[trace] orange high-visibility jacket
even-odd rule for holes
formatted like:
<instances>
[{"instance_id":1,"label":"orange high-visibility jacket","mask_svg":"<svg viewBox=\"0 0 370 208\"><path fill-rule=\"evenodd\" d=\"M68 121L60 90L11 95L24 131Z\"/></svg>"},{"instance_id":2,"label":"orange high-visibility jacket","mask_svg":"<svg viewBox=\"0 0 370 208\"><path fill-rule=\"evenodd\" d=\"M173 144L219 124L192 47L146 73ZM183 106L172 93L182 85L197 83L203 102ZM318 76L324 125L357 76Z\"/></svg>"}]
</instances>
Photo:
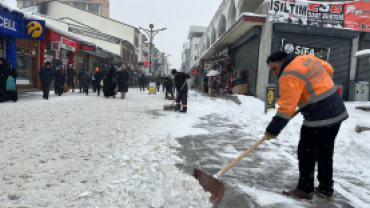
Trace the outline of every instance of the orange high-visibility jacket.
<instances>
[{"instance_id":1,"label":"orange high-visibility jacket","mask_svg":"<svg viewBox=\"0 0 370 208\"><path fill-rule=\"evenodd\" d=\"M297 57L293 54L288 54L288 56L284 62L283 71L279 79L280 95L278 112L267 129L267 133L273 136L277 136L286 125L290 119L292 119L297 107L297 105L305 120L303 125L310 127L317 127L326 126L338 123L349 117L343 102L331 78L334 72L332 66L328 63L312 55L306 55Z\"/></svg>"}]
</instances>

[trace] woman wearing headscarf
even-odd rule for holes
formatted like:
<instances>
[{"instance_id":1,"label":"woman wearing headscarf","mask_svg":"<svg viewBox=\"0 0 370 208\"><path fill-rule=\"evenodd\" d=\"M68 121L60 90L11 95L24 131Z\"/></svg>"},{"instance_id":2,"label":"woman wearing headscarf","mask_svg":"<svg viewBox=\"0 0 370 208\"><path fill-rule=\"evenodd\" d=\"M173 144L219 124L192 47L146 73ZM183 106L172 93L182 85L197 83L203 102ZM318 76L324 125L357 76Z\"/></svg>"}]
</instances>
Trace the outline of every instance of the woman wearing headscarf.
<instances>
[{"instance_id":1,"label":"woman wearing headscarf","mask_svg":"<svg viewBox=\"0 0 370 208\"><path fill-rule=\"evenodd\" d=\"M103 81L104 83L103 89L104 93L104 96L107 98L111 96L113 96L115 99L115 94L114 90L116 86L117 80L116 82L115 73L115 69L113 68L111 68L107 74Z\"/></svg>"},{"instance_id":2,"label":"woman wearing headscarf","mask_svg":"<svg viewBox=\"0 0 370 208\"><path fill-rule=\"evenodd\" d=\"M129 75L126 69L122 68L121 70L117 72L116 76L117 76L118 85L119 89L118 91L121 92L121 99L124 99L125 95L128 91L128 84L127 84L129 79Z\"/></svg>"},{"instance_id":3,"label":"woman wearing headscarf","mask_svg":"<svg viewBox=\"0 0 370 208\"><path fill-rule=\"evenodd\" d=\"M8 61L3 58L0 58L0 102L11 100L15 102L17 101L17 91L6 91L6 89L7 81L9 77L12 78L17 77L17 73L13 66L7 62Z\"/></svg>"}]
</instances>

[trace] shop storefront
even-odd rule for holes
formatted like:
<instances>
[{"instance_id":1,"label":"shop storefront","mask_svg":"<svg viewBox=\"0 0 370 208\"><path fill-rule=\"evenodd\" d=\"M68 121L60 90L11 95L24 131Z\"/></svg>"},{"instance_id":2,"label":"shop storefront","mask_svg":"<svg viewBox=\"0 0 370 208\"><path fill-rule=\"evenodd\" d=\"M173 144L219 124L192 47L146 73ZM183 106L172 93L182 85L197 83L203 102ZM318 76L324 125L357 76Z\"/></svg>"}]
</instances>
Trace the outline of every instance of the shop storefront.
<instances>
[{"instance_id":1,"label":"shop storefront","mask_svg":"<svg viewBox=\"0 0 370 208\"><path fill-rule=\"evenodd\" d=\"M70 38L65 37L58 33L49 29L46 29L45 36L45 40L40 42L40 65L44 65L48 60L52 64L51 68L55 71L61 67L62 67L66 70L71 63L73 67L76 67L76 48L79 47L79 43L77 41L69 39Z\"/></svg>"},{"instance_id":2,"label":"shop storefront","mask_svg":"<svg viewBox=\"0 0 370 208\"><path fill-rule=\"evenodd\" d=\"M335 70L333 81L337 84L343 86L343 100L349 100L349 85L350 69L352 53L352 41L359 36L359 32L354 30L349 30L330 28L326 28L303 25L298 25L279 23L275 23L273 29L272 47L270 51L289 50L286 52L295 52L299 54L307 54L311 53L315 55L317 54L316 50L327 49L330 53L327 58L327 61L332 65ZM292 42L296 45L305 45L305 50L297 50L304 47L289 46L282 48L283 44L283 40L288 40ZM270 83L277 85L277 93L278 91L278 79L270 73Z\"/></svg>"}]
</instances>

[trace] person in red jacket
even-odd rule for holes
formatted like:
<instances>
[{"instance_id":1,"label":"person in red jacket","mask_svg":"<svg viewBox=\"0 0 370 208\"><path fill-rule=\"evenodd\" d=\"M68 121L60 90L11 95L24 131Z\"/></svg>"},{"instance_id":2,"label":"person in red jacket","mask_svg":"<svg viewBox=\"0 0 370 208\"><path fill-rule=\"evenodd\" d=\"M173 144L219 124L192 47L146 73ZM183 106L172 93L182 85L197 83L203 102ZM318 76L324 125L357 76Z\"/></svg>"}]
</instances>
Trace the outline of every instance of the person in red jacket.
<instances>
[{"instance_id":1,"label":"person in red jacket","mask_svg":"<svg viewBox=\"0 0 370 208\"><path fill-rule=\"evenodd\" d=\"M300 199L313 199L314 191L332 199L334 190L333 185L333 165L334 143L342 122L348 118L348 114L342 99L334 85L331 77L334 71L330 64L312 55L297 56L293 53L288 54L285 52L278 51L271 54L267 59L267 63L271 71L274 75L279 77L279 90L280 98L278 102L279 106L278 111L267 128L265 134L268 140L276 138L287 124L294 116L297 106L304 117L298 149L299 170L300 174L297 188L289 192L284 191L283 194ZM318 176L319 186L314 189L314 173L316 159L318 163Z\"/></svg>"}]
</instances>

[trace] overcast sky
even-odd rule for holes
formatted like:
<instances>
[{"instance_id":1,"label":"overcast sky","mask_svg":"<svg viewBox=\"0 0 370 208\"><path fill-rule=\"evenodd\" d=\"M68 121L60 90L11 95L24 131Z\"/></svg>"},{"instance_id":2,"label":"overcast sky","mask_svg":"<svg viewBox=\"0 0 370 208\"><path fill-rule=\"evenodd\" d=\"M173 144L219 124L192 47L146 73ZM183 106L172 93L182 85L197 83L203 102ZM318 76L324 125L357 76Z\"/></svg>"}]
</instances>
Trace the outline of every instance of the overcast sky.
<instances>
[{"instance_id":1,"label":"overcast sky","mask_svg":"<svg viewBox=\"0 0 370 208\"><path fill-rule=\"evenodd\" d=\"M148 28L149 23L153 23L157 29L165 27L168 30L158 33L154 40L154 43L159 50L167 54L171 54L168 61L172 64L171 68L179 68L181 65L181 55L183 43L187 41L187 34L191 25L195 25L208 26L219 6L222 0L110 0L111 4L110 11L111 18L115 19L133 26ZM6 1L16 6L16 0L4 0Z\"/></svg>"}]
</instances>

